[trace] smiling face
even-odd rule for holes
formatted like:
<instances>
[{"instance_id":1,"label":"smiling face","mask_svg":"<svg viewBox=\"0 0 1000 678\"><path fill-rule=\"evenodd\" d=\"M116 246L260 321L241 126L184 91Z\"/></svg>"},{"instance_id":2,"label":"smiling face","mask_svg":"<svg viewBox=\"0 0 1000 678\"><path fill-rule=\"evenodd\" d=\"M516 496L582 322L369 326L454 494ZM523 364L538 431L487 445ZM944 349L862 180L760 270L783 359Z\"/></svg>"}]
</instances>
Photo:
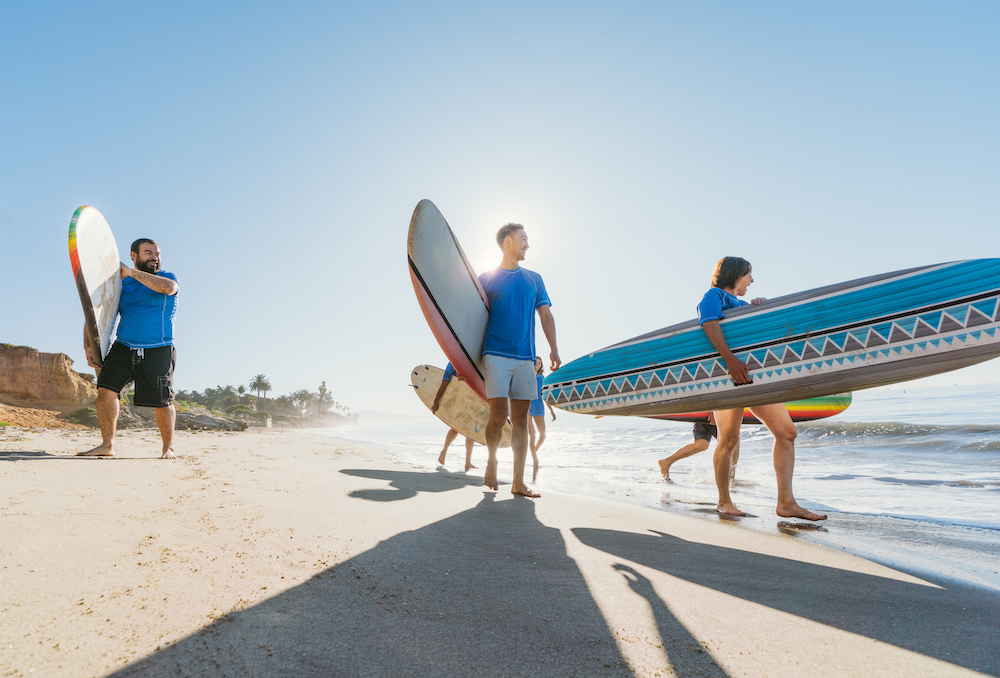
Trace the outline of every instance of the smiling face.
<instances>
[{"instance_id":1,"label":"smiling face","mask_svg":"<svg viewBox=\"0 0 1000 678\"><path fill-rule=\"evenodd\" d=\"M749 285L753 283L752 270L751 270L737 280L734 286L734 292L736 296L743 296L746 292Z\"/></svg>"},{"instance_id":2,"label":"smiling face","mask_svg":"<svg viewBox=\"0 0 1000 678\"><path fill-rule=\"evenodd\" d=\"M160 249L155 243L143 242L139 247L139 252L131 252L131 254L134 264L137 269L148 273L155 274L159 272L160 268Z\"/></svg>"},{"instance_id":3,"label":"smiling face","mask_svg":"<svg viewBox=\"0 0 1000 678\"><path fill-rule=\"evenodd\" d=\"M513 231L507 235L504 241L504 254L511 257L516 261L524 261L526 252L529 247L528 240L525 230L522 228Z\"/></svg>"},{"instance_id":4,"label":"smiling face","mask_svg":"<svg viewBox=\"0 0 1000 678\"><path fill-rule=\"evenodd\" d=\"M536 374L542 374L544 370L544 363L540 357L536 356L535 363L535 370Z\"/></svg>"}]
</instances>

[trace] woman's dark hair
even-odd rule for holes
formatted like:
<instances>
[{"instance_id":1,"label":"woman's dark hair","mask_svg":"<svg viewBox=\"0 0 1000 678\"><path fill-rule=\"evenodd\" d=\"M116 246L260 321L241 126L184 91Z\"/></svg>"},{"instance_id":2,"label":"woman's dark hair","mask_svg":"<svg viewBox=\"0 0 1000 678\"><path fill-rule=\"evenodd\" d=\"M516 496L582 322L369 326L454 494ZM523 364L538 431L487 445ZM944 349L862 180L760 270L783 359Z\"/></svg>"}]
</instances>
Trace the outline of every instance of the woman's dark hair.
<instances>
[{"instance_id":1,"label":"woman's dark hair","mask_svg":"<svg viewBox=\"0 0 1000 678\"><path fill-rule=\"evenodd\" d=\"M742 258L738 257L727 256L720 259L716 265L712 275L711 286L722 289L726 289L734 287L737 281L742 277L751 272L752 268L750 262Z\"/></svg>"}]
</instances>

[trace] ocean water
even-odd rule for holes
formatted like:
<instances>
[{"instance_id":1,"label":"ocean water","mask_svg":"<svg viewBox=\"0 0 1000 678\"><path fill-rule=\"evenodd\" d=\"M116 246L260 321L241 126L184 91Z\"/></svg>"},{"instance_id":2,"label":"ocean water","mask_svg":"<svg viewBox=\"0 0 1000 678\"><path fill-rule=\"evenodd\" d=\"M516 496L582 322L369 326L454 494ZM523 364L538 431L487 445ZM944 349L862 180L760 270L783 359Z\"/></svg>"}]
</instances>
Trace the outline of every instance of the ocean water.
<instances>
[{"instance_id":1,"label":"ocean water","mask_svg":"<svg viewBox=\"0 0 1000 678\"><path fill-rule=\"evenodd\" d=\"M809 509L832 514L830 520L808 537L853 551L953 575L956 568L965 570L968 580L1000 589L1000 384L936 388L890 388L856 392L851 407L835 417L798 425L794 490L798 502ZM534 470L529 459L526 473L531 487L543 493L548 490L629 502L656 508L713 517L717 498L710 450L674 464L670 483L662 479L657 462L692 440L690 424L627 418L596 418L556 410L557 421L547 417L548 437L539 453L540 465ZM741 522L756 529L802 532L808 525L775 521L776 486L771 461L772 438L765 427L743 426L740 456L731 492L737 506L760 519ZM421 418L370 416L357 426L327 430L324 434L387 449L403 459L433 469L448 427L429 414ZM464 439L460 437L449 450L445 466L450 472L464 470ZM510 481L511 451L500 450L500 482ZM486 458L486 448L476 445L472 459L481 474Z\"/></svg>"}]
</instances>

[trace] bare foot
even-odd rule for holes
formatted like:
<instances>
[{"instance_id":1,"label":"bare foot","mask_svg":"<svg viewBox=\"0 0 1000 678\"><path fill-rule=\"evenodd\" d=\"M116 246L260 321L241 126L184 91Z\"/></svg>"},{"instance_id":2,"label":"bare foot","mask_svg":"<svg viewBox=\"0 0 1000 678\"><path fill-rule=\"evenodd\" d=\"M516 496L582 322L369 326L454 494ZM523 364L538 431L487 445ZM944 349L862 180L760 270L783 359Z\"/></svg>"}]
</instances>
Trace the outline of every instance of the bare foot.
<instances>
[{"instance_id":1,"label":"bare foot","mask_svg":"<svg viewBox=\"0 0 1000 678\"><path fill-rule=\"evenodd\" d=\"M738 509L732 504L719 504L717 507L716 512L720 514L726 515L737 516L746 516L747 514L743 512Z\"/></svg>"},{"instance_id":2,"label":"bare foot","mask_svg":"<svg viewBox=\"0 0 1000 678\"><path fill-rule=\"evenodd\" d=\"M442 451L439 456L437 461L439 465L443 466L445 462L446 452Z\"/></svg>"},{"instance_id":3,"label":"bare foot","mask_svg":"<svg viewBox=\"0 0 1000 678\"><path fill-rule=\"evenodd\" d=\"M487 463L486 469L484 473L484 480L483 484L493 490L498 490L497 473L497 464L495 463Z\"/></svg>"},{"instance_id":4,"label":"bare foot","mask_svg":"<svg viewBox=\"0 0 1000 678\"><path fill-rule=\"evenodd\" d=\"M479 468L475 466L470 463L465 465L465 470L468 471L474 469L475 469Z\"/></svg>"},{"instance_id":5,"label":"bare foot","mask_svg":"<svg viewBox=\"0 0 1000 678\"><path fill-rule=\"evenodd\" d=\"M160 459L174 459L177 457L173 453L172 448L169 448L163 452Z\"/></svg>"},{"instance_id":6,"label":"bare foot","mask_svg":"<svg viewBox=\"0 0 1000 678\"><path fill-rule=\"evenodd\" d=\"M663 478L668 481L670 480L669 473L669 469L671 464L667 462L667 459L663 459L658 461L658 465L659 465Z\"/></svg>"},{"instance_id":7,"label":"bare foot","mask_svg":"<svg viewBox=\"0 0 1000 678\"><path fill-rule=\"evenodd\" d=\"M108 445L103 444L90 450L76 454L76 456L99 457L109 457L113 456L113 443L106 444Z\"/></svg>"},{"instance_id":8,"label":"bare foot","mask_svg":"<svg viewBox=\"0 0 1000 678\"><path fill-rule=\"evenodd\" d=\"M522 486L518 488L512 488L511 492L515 495L519 495L531 498L538 498L541 496L540 493L533 492L531 489L526 486Z\"/></svg>"},{"instance_id":9,"label":"bare foot","mask_svg":"<svg viewBox=\"0 0 1000 678\"><path fill-rule=\"evenodd\" d=\"M781 517L792 518L799 518L813 521L826 520L828 516L814 513L803 508L796 503L783 506L779 505L776 509L776 514Z\"/></svg>"}]
</instances>

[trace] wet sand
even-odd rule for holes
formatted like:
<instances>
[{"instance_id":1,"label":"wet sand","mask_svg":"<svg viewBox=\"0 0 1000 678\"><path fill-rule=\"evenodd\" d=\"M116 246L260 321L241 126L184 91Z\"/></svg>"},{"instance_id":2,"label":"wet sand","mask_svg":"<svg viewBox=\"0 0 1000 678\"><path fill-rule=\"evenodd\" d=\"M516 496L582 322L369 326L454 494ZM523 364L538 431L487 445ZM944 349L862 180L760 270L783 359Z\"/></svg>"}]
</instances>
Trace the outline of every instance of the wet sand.
<instances>
[{"instance_id":1,"label":"wet sand","mask_svg":"<svg viewBox=\"0 0 1000 678\"><path fill-rule=\"evenodd\" d=\"M244 433L179 433L175 447L181 459L161 462L155 431L123 432L116 459L80 459L72 454L97 444L93 432L1 429L0 436L0 676L66 676L591 675L694 676L1000 675L1000 595L953 579L920 576L786 534L765 534L726 522L715 522L639 506L549 492L538 501L511 497L507 483L494 493L481 486L481 476L451 473L401 460L392 454L299 431L252 430Z\"/></svg>"}]
</instances>

